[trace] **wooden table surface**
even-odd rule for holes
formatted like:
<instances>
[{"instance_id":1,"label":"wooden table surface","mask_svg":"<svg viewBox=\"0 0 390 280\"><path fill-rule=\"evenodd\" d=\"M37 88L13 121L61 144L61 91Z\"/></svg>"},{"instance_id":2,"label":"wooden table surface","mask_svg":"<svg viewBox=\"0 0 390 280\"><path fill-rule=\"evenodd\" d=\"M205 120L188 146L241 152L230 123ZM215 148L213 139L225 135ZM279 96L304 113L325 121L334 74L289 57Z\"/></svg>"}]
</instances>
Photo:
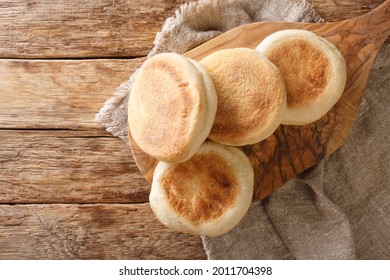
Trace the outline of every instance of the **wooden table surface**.
<instances>
[{"instance_id":1,"label":"wooden table surface","mask_svg":"<svg viewBox=\"0 0 390 280\"><path fill-rule=\"evenodd\" d=\"M174 15L175 10L188 0L95 0L31 1L5 0L0 2L0 259L206 259L200 237L178 233L164 227L154 217L148 203L149 186L136 167L129 148L120 140L107 133L94 119L105 100L111 96L119 84L127 80L142 63L152 47L155 35L161 28L166 18ZM385 1L381 0L311 0L312 4L326 20L333 21L351 18L369 11Z\"/></svg>"}]
</instances>

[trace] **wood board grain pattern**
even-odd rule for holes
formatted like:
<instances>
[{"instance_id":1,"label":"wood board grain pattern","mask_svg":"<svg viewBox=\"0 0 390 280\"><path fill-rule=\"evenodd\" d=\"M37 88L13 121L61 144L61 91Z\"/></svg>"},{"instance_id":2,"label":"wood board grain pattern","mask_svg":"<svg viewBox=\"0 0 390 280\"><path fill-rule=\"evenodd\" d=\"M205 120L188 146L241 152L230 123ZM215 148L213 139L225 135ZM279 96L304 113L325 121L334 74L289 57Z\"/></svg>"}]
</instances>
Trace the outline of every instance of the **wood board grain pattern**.
<instances>
[{"instance_id":1,"label":"wood board grain pattern","mask_svg":"<svg viewBox=\"0 0 390 280\"><path fill-rule=\"evenodd\" d=\"M88 204L84 205L72 204L48 204L44 205L0 205L0 259L135 259L206 259L199 237L182 234L172 231L163 226L157 221L152 213L148 204L125 205L121 204Z\"/></svg>"},{"instance_id":2,"label":"wood board grain pattern","mask_svg":"<svg viewBox=\"0 0 390 280\"><path fill-rule=\"evenodd\" d=\"M71 0L57 1L40 0L28 1L7 0L0 2L0 57L5 58L94 57L124 57L145 56L152 48L156 32L160 31L162 26L167 18L173 16L181 4L192 2L191 0L137 0L133 1L119 0L75 1ZM321 16L330 21L352 18L369 11L381 3L381 0L332 1L318 0L310 0L312 4Z\"/></svg>"},{"instance_id":3,"label":"wood board grain pattern","mask_svg":"<svg viewBox=\"0 0 390 280\"><path fill-rule=\"evenodd\" d=\"M103 105L107 98L111 97L120 84L127 81L132 74L143 62L144 58L136 59L103 59L81 60L34 60L8 59L0 60L0 110L0 128L43 129L71 129L75 130L96 129L101 127L94 119L96 114Z\"/></svg>"},{"instance_id":4,"label":"wood board grain pattern","mask_svg":"<svg viewBox=\"0 0 390 280\"><path fill-rule=\"evenodd\" d=\"M94 1L84 0L75 1L71 0L57 1L40 0L30 1L7 0L0 3L0 57L12 58L19 57L37 58L60 57L105 57L128 56L142 56L147 54L152 47L155 33L159 31L167 17L173 15L175 10L182 4L190 1L180 0L171 0L167 1L161 0L136 0L132 1L120 0L98 0Z\"/></svg>"},{"instance_id":5,"label":"wood board grain pattern","mask_svg":"<svg viewBox=\"0 0 390 280\"><path fill-rule=\"evenodd\" d=\"M67 130L0 130L0 203L112 203L147 202L150 189L134 162L130 149L123 141L108 134L102 136L100 131L84 132Z\"/></svg>"}]
</instances>

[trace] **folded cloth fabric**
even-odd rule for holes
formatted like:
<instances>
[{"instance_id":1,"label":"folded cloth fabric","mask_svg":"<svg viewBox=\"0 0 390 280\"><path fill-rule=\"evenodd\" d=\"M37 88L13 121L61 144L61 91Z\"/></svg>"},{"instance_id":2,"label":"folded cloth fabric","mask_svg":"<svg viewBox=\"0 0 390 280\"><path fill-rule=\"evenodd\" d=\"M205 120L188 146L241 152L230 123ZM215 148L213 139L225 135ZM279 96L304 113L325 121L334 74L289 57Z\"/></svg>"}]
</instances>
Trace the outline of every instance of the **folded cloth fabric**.
<instances>
[{"instance_id":1,"label":"folded cloth fabric","mask_svg":"<svg viewBox=\"0 0 390 280\"><path fill-rule=\"evenodd\" d=\"M237 227L225 235L213 238L203 237L203 244L209 259L390 259L390 141L389 136L390 94L390 45L386 44L382 48L376 60L354 127L343 146L331 156L291 181L269 197L252 205L248 213ZM308 2L292 0L202 0L183 5L173 18L168 18L160 33L156 36L155 45L149 56L168 51L182 53L238 25L267 20L317 22L322 20ZM136 71L129 80L120 86L114 96L108 99L96 118L110 132L127 142L127 100L132 83L137 74Z\"/></svg>"}]
</instances>

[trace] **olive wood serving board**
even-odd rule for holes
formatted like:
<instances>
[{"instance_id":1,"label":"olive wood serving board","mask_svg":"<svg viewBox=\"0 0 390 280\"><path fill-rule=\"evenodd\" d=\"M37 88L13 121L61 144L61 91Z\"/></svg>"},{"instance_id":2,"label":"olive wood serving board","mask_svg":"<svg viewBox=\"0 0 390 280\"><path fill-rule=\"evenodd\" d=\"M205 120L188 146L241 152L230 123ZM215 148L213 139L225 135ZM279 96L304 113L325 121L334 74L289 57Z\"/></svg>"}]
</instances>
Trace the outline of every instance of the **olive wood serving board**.
<instances>
[{"instance_id":1,"label":"olive wood serving board","mask_svg":"<svg viewBox=\"0 0 390 280\"><path fill-rule=\"evenodd\" d=\"M255 171L255 184L253 197L254 201L262 199L281 187L286 182L314 165L337 150L345 140L354 122L373 62L381 46L390 33L390 0L388 0L369 13L349 20L327 23L264 22L257 22L241 26L231 30L203 44L184 54L187 57L199 60L211 53L221 49L241 47L255 48L266 36L277 31L287 29L305 29L313 32L332 42L342 53L347 63L347 80L344 92L337 104L321 119L308 125L298 126L281 125L270 137L256 144L240 147L250 159ZM129 138L134 158L138 167L148 182L152 182L153 173L157 161L142 151L136 144L129 133Z\"/></svg>"}]
</instances>

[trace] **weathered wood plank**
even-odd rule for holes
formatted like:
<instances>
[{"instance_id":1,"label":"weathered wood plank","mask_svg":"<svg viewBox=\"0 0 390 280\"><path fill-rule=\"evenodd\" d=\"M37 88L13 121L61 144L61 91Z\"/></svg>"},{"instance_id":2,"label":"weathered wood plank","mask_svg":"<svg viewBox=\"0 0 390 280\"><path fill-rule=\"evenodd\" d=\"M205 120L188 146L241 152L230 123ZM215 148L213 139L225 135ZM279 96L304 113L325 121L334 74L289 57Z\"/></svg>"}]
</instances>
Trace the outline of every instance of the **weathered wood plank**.
<instances>
[{"instance_id":1,"label":"weathered wood plank","mask_svg":"<svg viewBox=\"0 0 390 280\"><path fill-rule=\"evenodd\" d=\"M386 0L357 0L345 1L323 0L308 0L320 15L327 21L337 21L346 19L350 19L364 14L372 10L384 2Z\"/></svg>"},{"instance_id":2,"label":"weathered wood plank","mask_svg":"<svg viewBox=\"0 0 390 280\"><path fill-rule=\"evenodd\" d=\"M191 0L135 0L130 2L123 0L99 0L95 1L81 0L47 1L49 0L27 1L8 0L0 2L0 57L6 58L29 57L39 58L58 57L84 57L143 56L147 54L152 47L156 32L160 31L163 24L168 17L173 16L175 11L181 4L191 2ZM320 14L328 21L333 21L355 17L369 11L384 1L381 0L332 1L322 0L312 0L310 1Z\"/></svg>"},{"instance_id":3,"label":"weathered wood plank","mask_svg":"<svg viewBox=\"0 0 390 280\"><path fill-rule=\"evenodd\" d=\"M29 1L8 0L0 2L0 57L37 57L41 58L54 57L101 57L124 56L142 56L148 53L152 47L155 35L161 28L166 18L173 15L179 5L190 1L182 0L135 0L131 1L121 0L76 0L51 1L45 0Z\"/></svg>"},{"instance_id":4,"label":"weathered wood plank","mask_svg":"<svg viewBox=\"0 0 390 280\"><path fill-rule=\"evenodd\" d=\"M100 128L99 124L94 121L95 115L100 109L106 99L112 96L118 86L123 82L127 81L131 75L143 62L144 58L137 59L110 59L74 60L0 60L0 128L12 128L35 129L39 128L80 129L93 129Z\"/></svg>"},{"instance_id":5,"label":"weathered wood plank","mask_svg":"<svg viewBox=\"0 0 390 280\"><path fill-rule=\"evenodd\" d=\"M138 170L134 162L130 149L123 141L108 135L102 137L100 132L55 131L13 130L0 130L0 203L82 203L111 202L147 202L150 188L148 184Z\"/></svg>"},{"instance_id":6,"label":"weathered wood plank","mask_svg":"<svg viewBox=\"0 0 390 280\"><path fill-rule=\"evenodd\" d=\"M51 204L49 205L0 205L0 259L205 259L206 257L199 237L186 235L171 231L159 223L155 218L148 204L134 204L130 205L116 204L105 205L101 204L77 205Z\"/></svg>"}]
</instances>

